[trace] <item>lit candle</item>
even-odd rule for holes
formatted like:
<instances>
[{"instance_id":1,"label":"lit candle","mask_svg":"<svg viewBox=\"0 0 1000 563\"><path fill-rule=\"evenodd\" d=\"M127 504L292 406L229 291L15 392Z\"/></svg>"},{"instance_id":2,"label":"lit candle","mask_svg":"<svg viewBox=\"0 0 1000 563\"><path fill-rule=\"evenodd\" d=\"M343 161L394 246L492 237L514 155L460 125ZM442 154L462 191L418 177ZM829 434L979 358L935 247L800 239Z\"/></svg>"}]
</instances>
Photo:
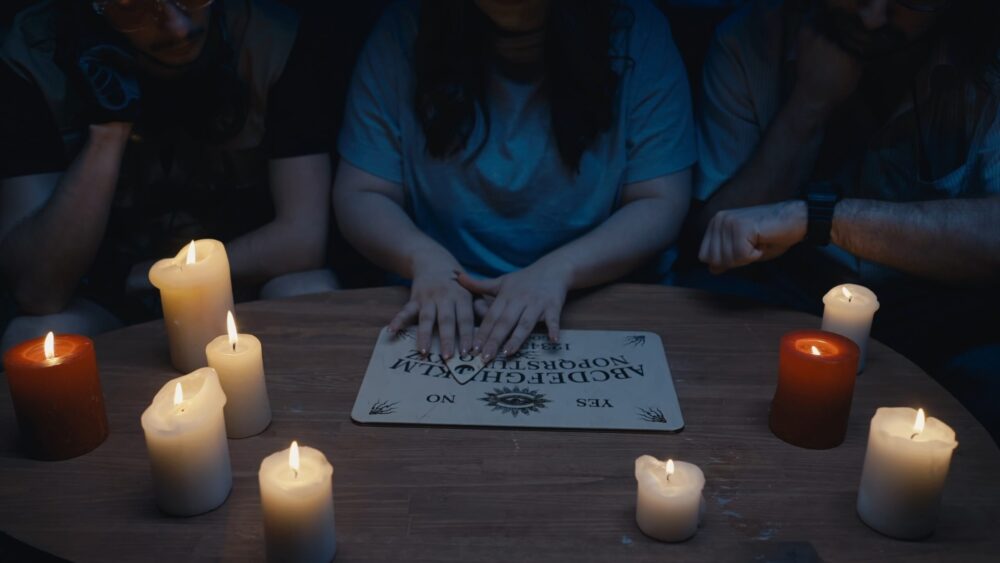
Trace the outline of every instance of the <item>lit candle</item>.
<instances>
[{"instance_id":1,"label":"lit candle","mask_svg":"<svg viewBox=\"0 0 1000 563\"><path fill-rule=\"evenodd\" d=\"M772 432L784 441L801 447L817 449L832 448L842 443L845 436L856 378L859 350L857 345L848 338L824 331L804 330L786 333L781 340L779 356L779 379L772 403L769 421Z\"/></svg>"},{"instance_id":2,"label":"lit candle","mask_svg":"<svg viewBox=\"0 0 1000 563\"><path fill-rule=\"evenodd\" d=\"M289 449L274 453L263 460L258 474L268 560L287 562L330 562L336 553L336 544L332 484L333 468L321 452L312 448L299 446L294 440Z\"/></svg>"},{"instance_id":3,"label":"lit candle","mask_svg":"<svg viewBox=\"0 0 1000 563\"><path fill-rule=\"evenodd\" d=\"M867 288L859 285L851 284L843 284L833 288L824 296L823 301L825 306L821 329L848 337L857 344L860 350L858 373L864 370L866 363L867 346L874 314L879 308L879 303L875 294Z\"/></svg>"},{"instance_id":4,"label":"lit candle","mask_svg":"<svg viewBox=\"0 0 1000 563\"><path fill-rule=\"evenodd\" d=\"M102 443L108 435L108 426L93 343L89 338L75 335L55 335L51 331L45 337L26 341L12 348L4 355L3 363L18 424L23 447L30 456L45 460L67 459L89 452Z\"/></svg>"},{"instance_id":5,"label":"lit candle","mask_svg":"<svg viewBox=\"0 0 1000 563\"><path fill-rule=\"evenodd\" d=\"M189 372L206 365L205 349L207 344L220 335L226 333L225 313L233 308L233 302L229 263L224 246L220 241L208 239L191 242L174 257L158 261L150 268L149 277L152 284L160 290L164 318L170 346L171 361L178 371Z\"/></svg>"},{"instance_id":6,"label":"lit candle","mask_svg":"<svg viewBox=\"0 0 1000 563\"><path fill-rule=\"evenodd\" d=\"M154 491L157 504L165 513L181 516L189 516L203 513L222 505L233 486L223 412L226 400L214 368L203 368L171 380L161 388L141 417L151 466Z\"/></svg>"},{"instance_id":7,"label":"lit candle","mask_svg":"<svg viewBox=\"0 0 1000 563\"><path fill-rule=\"evenodd\" d=\"M700 468L693 464L671 459L663 462L649 455L643 455L635 460L635 474L637 482L636 522L643 533L658 540L674 542L686 540L695 534L700 523L704 507L703 490L706 478Z\"/></svg>"},{"instance_id":8,"label":"lit candle","mask_svg":"<svg viewBox=\"0 0 1000 563\"><path fill-rule=\"evenodd\" d=\"M917 539L932 534L937 521L943 489L949 469L953 450L958 446L953 429L936 418L926 418L922 409L882 407L878 409L871 421L869 437L858 496L857 509L862 520L872 528L886 535L902 539Z\"/></svg>"},{"instance_id":9,"label":"lit candle","mask_svg":"<svg viewBox=\"0 0 1000 563\"><path fill-rule=\"evenodd\" d=\"M224 409L227 433L230 438L242 438L259 434L270 424L271 414L262 359L262 349L260 341L251 334L239 334L236 329L234 318L230 310L227 314L227 334L218 337L208 344L205 351L208 361L208 365L216 370L227 401Z\"/></svg>"}]
</instances>

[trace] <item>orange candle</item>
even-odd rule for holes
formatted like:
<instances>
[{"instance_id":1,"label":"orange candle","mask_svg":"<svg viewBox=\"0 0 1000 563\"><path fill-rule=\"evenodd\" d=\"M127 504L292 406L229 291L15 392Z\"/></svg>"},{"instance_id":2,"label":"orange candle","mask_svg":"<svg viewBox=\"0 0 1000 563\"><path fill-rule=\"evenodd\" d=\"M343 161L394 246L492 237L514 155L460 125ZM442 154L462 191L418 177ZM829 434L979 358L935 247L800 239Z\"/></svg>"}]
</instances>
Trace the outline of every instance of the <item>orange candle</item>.
<instances>
[{"instance_id":1,"label":"orange candle","mask_svg":"<svg viewBox=\"0 0 1000 563\"><path fill-rule=\"evenodd\" d=\"M833 333L817 330L804 330L787 333L781 338L779 363L779 379L770 414L770 427L773 433L784 441L804 448L821 449L833 448L843 442L846 432L860 353L858 345L849 339Z\"/></svg>"},{"instance_id":2,"label":"orange candle","mask_svg":"<svg viewBox=\"0 0 1000 563\"><path fill-rule=\"evenodd\" d=\"M98 373L93 342L88 338L76 335L54 335L50 332L47 337L27 341L11 349L4 355L3 362L24 448L30 456L45 460L68 459L91 451L104 441L108 433L108 425Z\"/></svg>"}]
</instances>

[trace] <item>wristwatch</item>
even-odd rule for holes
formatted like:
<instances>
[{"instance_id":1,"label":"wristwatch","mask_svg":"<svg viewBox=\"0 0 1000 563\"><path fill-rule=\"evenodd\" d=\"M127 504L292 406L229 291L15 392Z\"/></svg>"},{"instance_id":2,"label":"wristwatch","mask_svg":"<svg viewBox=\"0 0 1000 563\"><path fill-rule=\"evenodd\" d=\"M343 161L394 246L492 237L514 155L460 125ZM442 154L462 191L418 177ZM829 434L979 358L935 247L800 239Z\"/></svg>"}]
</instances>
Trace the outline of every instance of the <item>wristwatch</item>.
<instances>
[{"instance_id":1,"label":"wristwatch","mask_svg":"<svg viewBox=\"0 0 1000 563\"><path fill-rule=\"evenodd\" d=\"M815 246L825 246L830 243L833 218L835 207L840 198L839 190L831 184L825 184L812 185L806 193L805 199L807 204L807 230L805 242Z\"/></svg>"}]
</instances>

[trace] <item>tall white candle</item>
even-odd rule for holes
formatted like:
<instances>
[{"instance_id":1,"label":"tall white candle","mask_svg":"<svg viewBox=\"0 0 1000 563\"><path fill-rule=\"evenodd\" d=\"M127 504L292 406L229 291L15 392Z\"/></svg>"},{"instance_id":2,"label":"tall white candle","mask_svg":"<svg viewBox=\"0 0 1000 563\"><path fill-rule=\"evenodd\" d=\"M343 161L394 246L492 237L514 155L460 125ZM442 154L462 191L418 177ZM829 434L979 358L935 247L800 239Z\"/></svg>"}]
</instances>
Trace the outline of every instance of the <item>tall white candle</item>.
<instances>
[{"instance_id":1,"label":"tall white candle","mask_svg":"<svg viewBox=\"0 0 1000 563\"><path fill-rule=\"evenodd\" d=\"M705 482L704 474L698 466L690 463L670 460L663 462L649 455L643 455L635 460L635 475L638 483L637 490L636 521L639 527L645 534L658 540L675 542L686 540L695 534L701 520L704 502L702 493Z\"/></svg>"},{"instance_id":2,"label":"tall white candle","mask_svg":"<svg viewBox=\"0 0 1000 563\"><path fill-rule=\"evenodd\" d=\"M847 337L856 343L860 349L860 357L858 367L858 373L862 372L866 366L867 345L874 314L879 308L879 303L875 294L866 287L854 284L841 284L828 291L823 300L825 306L821 329Z\"/></svg>"},{"instance_id":3,"label":"tall white candle","mask_svg":"<svg viewBox=\"0 0 1000 563\"><path fill-rule=\"evenodd\" d=\"M161 510L172 515L187 516L203 513L218 507L225 501L232 487L231 467L223 414L226 399L213 368L204 368L171 380L155 395L151 404L143 413L141 419L150 460L155 499Z\"/></svg>"},{"instance_id":4,"label":"tall white candle","mask_svg":"<svg viewBox=\"0 0 1000 563\"><path fill-rule=\"evenodd\" d=\"M217 240L205 239L191 242L174 257L158 261L150 268L149 277L152 284L160 290L164 319L169 340L171 360L175 368L182 372L189 372L206 365L205 346L216 337L226 332L225 317L227 311L233 309L233 298L228 258L223 244Z\"/></svg>"},{"instance_id":5,"label":"tall white candle","mask_svg":"<svg viewBox=\"0 0 1000 563\"><path fill-rule=\"evenodd\" d=\"M259 434L270 424L271 414L262 359L262 349L260 341L252 335L237 333L234 317L230 310L227 314L227 334L218 337L208 344L205 351L209 366L215 369L218 374L221 386L227 399L224 411L227 433L230 438L242 438Z\"/></svg>"},{"instance_id":6,"label":"tall white candle","mask_svg":"<svg viewBox=\"0 0 1000 563\"><path fill-rule=\"evenodd\" d=\"M336 555L336 545L332 483L333 468L321 451L307 447L299 448L295 441L289 449L274 453L263 460L258 473L268 560L293 563L328 562Z\"/></svg>"},{"instance_id":7,"label":"tall white candle","mask_svg":"<svg viewBox=\"0 0 1000 563\"><path fill-rule=\"evenodd\" d=\"M937 521L942 493L950 465L953 450L957 447L954 430L936 418L925 418L922 409L882 407L878 409L871 421L869 437L858 496L857 509L862 520L871 527L886 535L903 539L918 539L932 533Z\"/></svg>"}]
</instances>

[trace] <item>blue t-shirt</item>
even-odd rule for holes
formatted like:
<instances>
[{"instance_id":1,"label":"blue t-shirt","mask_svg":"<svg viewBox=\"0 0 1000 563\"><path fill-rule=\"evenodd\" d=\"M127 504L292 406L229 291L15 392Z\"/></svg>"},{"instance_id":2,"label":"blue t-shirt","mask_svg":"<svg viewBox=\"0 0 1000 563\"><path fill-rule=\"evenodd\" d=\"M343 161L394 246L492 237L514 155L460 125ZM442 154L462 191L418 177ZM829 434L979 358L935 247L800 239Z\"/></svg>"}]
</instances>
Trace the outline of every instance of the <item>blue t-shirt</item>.
<instances>
[{"instance_id":1,"label":"blue t-shirt","mask_svg":"<svg viewBox=\"0 0 1000 563\"><path fill-rule=\"evenodd\" d=\"M407 1L390 5L371 35L355 69L339 141L340 157L362 170L404 187L407 211L417 227L447 249L470 273L493 277L521 269L600 225L617 209L622 185L667 175L691 167L696 160L695 136L687 77L664 15L646 0L624 0L628 24L611 39L620 81L612 125L583 155L576 175L562 163L551 127L549 107L540 81L518 83L493 70L490 75L488 98L490 123L487 129L481 111L464 150L440 160L427 153L425 139L414 108L413 46L417 31L419 3Z\"/></svg>"}]
</instances>

